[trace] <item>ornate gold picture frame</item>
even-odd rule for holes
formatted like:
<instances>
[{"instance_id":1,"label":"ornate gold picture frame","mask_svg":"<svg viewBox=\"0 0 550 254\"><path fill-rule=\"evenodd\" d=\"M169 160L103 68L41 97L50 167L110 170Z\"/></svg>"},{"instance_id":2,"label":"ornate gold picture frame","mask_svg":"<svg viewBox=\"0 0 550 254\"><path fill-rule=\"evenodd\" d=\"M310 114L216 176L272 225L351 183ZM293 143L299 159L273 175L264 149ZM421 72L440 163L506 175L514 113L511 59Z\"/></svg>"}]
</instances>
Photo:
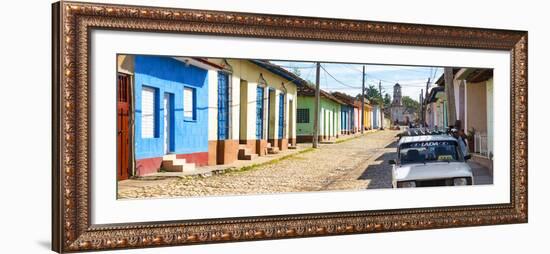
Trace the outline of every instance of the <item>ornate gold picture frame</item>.
<instances>
[{"instance_id":1,"label":"ornate gold picture frame","mask_svg":"<svg viewBox=\"0 0 550 254\"><path fill-rule=\"evenodd\" d=\"M52 247L54 251L64 252L185 245L192 244L366 233L519 223L527 223L527 31L518 31L426 25L257 14L85 3L67 2L53 3L52 12L52 188ZM344 211L329 213L301 214L173 221L95 225L91 223L90 152L91 115L89 86L90 78L90 32L95 29L103 30L134 31L283 39L363 43L392 45L495 50L509 51L511 56L510 159L510 202L497 204L362 211Z\"/></svg>"}]
</instances>

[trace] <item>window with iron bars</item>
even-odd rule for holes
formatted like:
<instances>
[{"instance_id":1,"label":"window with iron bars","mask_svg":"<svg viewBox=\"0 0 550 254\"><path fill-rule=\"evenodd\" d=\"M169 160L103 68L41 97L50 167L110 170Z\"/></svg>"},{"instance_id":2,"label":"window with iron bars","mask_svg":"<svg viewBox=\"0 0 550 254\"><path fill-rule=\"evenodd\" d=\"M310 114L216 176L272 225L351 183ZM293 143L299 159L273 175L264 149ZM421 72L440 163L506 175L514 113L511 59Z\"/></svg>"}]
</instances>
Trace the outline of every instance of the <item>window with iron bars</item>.
<instances>
[{"instance_id":1,"label":"window with iron bars","mask_svg":"<svg viewBox=\"0 0 550 254\"><path fill-rule=\"evenodd\" d=\"M310 122L309 117L309 109L297 109L297 123L308 123Z\"/></svg>"}]
</instances>

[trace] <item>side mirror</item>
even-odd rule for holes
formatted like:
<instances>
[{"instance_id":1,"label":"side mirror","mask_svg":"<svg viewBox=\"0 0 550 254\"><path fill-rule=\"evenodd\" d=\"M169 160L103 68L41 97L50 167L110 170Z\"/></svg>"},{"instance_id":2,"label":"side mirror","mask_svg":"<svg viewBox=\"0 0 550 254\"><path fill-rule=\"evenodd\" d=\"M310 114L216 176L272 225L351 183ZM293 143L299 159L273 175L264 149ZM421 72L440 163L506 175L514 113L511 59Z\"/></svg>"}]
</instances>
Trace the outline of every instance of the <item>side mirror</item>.
<instances>
[{"instance_id":1,"label":"side mirror","mask_svg":"<svg viewBox=\"0 0 550 254\"><path fill-rule=\"evenodd\" d=\"M464 160L467 161L471 159L472 158L471 154L467 154L469 155L464 156Z\"/></svg>"},{"instance_id":2,"label":"side mirror","mask_svg":"<svg viewBox=\"0 0 550 254\"><path fill-rule=\"evenodd\" d=\"M396 164L396 161L392 159L387 162L391 165L392 165Z\"/></svg>"}]
</instances>

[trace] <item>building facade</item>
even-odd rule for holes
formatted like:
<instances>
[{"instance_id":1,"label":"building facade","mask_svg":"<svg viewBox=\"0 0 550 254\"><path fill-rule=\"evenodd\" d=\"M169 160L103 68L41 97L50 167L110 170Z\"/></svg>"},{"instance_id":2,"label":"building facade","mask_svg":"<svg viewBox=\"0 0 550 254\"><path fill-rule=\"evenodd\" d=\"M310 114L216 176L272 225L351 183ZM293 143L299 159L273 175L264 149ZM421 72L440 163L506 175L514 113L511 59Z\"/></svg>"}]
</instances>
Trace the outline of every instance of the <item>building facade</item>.
<instances>
[{"instance_id":1,"label":"building facade","mask_svg":"<svg viewBox=\"0 0 550 254\"><path fill-rule=\"evenodd\" d=\"M372 105L372 124L371 124L373 129L381 129L383 126L384 118L380 105ZM385 127L390 127L388 126L387 126Z\"/></svg>"},{"instance_id":2,"label":"building facade","mask_svg":"<svg viewBox=\"0 0 550 254\"><path fill-rule=\"evenodd\" d=\"M208 61L223 67L217 88L212 90L211 106L212 112L210 119L217 124L210 125L211 134L210 143L211 164L228 164L238 159L245 160L250 160L256 157L278 152L296 144L296 125L297 87L295 77L283 69L266 61L233 59L208 59Z\"/></svg>"},{"instance_id":3,"label":"building facade","mask_svg":"<svg viewBox=\"0 0 550 254\"><path fill-rule=\"evenodd\" d=\"M341 106L341 114L340 112L341 118L341 134L344 135L348 135L352 133L352 127L353 121L352 117L353 113L353 106L348 104L342 105Z\"/></svg>"},{"instance_id":4,"label":"building facade","mask_svg":"<svg viewBox=\"0 0 550 254\"><path fill-rule=\"evenodd\" d=\"M488 158L492 158L493 154L493 135L494 131L493 122L493 71L489 69L462 68L455 70L454 81L453 85L457 120L460 120L461 124L460 128L466 132L474 133L474 139L473 152L477 153Z\"/></svg>"},{"instance_id":5,"label":"building facade","mask_svg":"<svg viewBox=\"0 0 550 254\"><path fill-rule=\"evenodd\" d=\"M319 118L319 141L327 141L337 138L341 133L341 128L342 124L341 119L341 106L346 104L330 94L321 90ZM297 129L297 141L301 143L308 142L312 142L314 133L315 90L308 85L300 86L298 90Z\"/></svg>"},{"instance_id":6,"label":"building facade","mask_svg":"<svg viewBox=\"0 0 550 254\"><path fill-rule=\"evenodd\" d=\"M356 102L355 98L346 94L339 92L332 92L331 95L335 97L343 103L340 105L341 111L340 115L341 125L341 134L346 135L353 134L359 130L356 123L358 111L356 108Z\"/></svg>"},{"instance_id":7,"label":"building facade","mask_svg":"<svg viewBox=\"0 0 550 254\"><path fill-rule=\"evenodd\" d=\"M430 89L428 96L426 100L427 104L426 109L426 123L428 127L433 128L445 128L448 126L447 111L447 101L444 88L445 87L440 86L434 87Z\"/></svg>"},{"instance_id":8,"label":"building facade","mask_svg":"<svg viewBox=\"0 0 550 254\"><path fill-rule=\"evenodd\" d=\"M427 100L426 119L430 127L445 127L452 126L457 129L462 130L467 134L470 151L479 162L484 164L492 169L492 165L493 149L493 135L494 131L493 120L493 69L467 68L455 68L452 70L453 76L453 82L450 86L446 86L443 74L436 82L438 86L431 89ZM454 108L457 122L448 119L448 110L449 105L446 93L448 88L451 88L454 96Z\"/></svg>"},{"instance_id":9,"label":"building facade","mask_svg":"<svg viewBox=\"0 0 550 254\"><path fill-rule=\"evenodd\" d=\"M119 56L118 80L120 85L122 80L129 79L132 86L125 88L118 87L119 103L122 95L128 93L132 102L132 122L126 122L121 118L117 119L119 127L129 123L128 129L132 129L132 142L135 146L121 147L119 142L119 158L133 157L129 164L133 164L133 171L128 175L144 175L157 172L162 169L169 171L178 169L193 170L195 166L208 165L208 105L209 87L216 81L212 74L218 71L218 66L202 63L189 58L177 58L157 56ZM123 130L119 129L118 136L122 135ZM177 161L179 165L166 163Z\"/></svg>"},{"instance_id":10,"label":"building facade","mask_svg":"<svg viewBox=\"0 0 550 254\"><path fill-rule=\"evenodd\" d=\"M365 130L371 130L372 128L372 120L373 110L372 106L368 103L366 103L364 107L364 126Z\"/></svg>"},{"instance_id":11,"label":"building facade","mask_svg":"<svg viewBox=\"0 0 550 254\"><path fill-rule=\"evenodd\" d=\"M118 158L117 165L118 179L122 180L134 175L140 176L163 171L173 171L178 172L195 170L196 166L227 164L239 159L248 160L264 155L269 151L283 150L296 143L296 125L297 89L293 78L266 62L250 60L207 59L197 58L130 55L119 55L118 59L117 98L117 123L118 133L117 144Z\"/></svg>"},{"instance_id":12,"label":"building facade","mask_svg":"<svg viewBox=\"0 0 550 254\"><path fill-rule=\"evenodd\" d=\"M353 110L353 114L352 118L353 124L353 132L351 133L355 133L360 132L361 128L361 103L357 100L354 101Z\"/></svg>"}]
</instances>

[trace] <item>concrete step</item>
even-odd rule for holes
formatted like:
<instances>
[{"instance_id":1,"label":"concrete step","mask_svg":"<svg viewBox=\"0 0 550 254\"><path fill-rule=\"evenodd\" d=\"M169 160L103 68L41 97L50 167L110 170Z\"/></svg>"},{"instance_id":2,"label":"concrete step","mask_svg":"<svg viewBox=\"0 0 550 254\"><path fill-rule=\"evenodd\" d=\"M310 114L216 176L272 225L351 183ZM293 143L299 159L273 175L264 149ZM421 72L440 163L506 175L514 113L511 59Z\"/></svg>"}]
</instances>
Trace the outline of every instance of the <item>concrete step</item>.
<instances>
[{"instance_id":1,"label":"concrete step","mask_svg":"<svg viewBox=\"0 0 550 254\"><path fill-rule=\"evenodd\" d=\"M181 165L166 165L165 167L164 163L162 167L165 171L170 172L190 172L195 171L195 164L193 163L187 163L189 164Z\"/></svg>"},{"instance_id":2,"label":"concrete step","mask_svg":"<svg viewBox=\"0 0 550 254\"><path fill-rule=\"evenodd\" d=\"M251 154L251 152L249 148L239 148L238 153L238 157L241 157L248 154Z\"/></svg>"},{"instance_id":3,"label":"concrete step","mask_svg":"<svg viewBox=\"0 0 550 254\"><path fill-rule=\"evenodd\" d=\"M178 159L174 160L169 160L163 161L163 165L170 166L181 166L189 164L190 163L187 163L185 159Z\"/></svg>"},{"instance_id":4,"label":"concrete step","mask_svg":"<svg viewBox=\"0 0 550 254\"><path fill-rule=\"evenodd\" d=\"M183 172L183 166L164 166L163 164L162 168L164 171L169 172Z\"/></svg>"},{"instance_id":5,"label":"concrete step","mask_svg":"<svg viewBox=\"0 0 550 254\"><path fill-rule=\"evenodd\" d=\"M195 169L195 164L193 163L188 163L187 164L186 159L178 159L175 154L168 154L163 156L162 167L165 170L169 172L185 172L194 171Z\"/></svg>"},{"instance_id":6,"label":"concrete step","mask_svg":"<svg viewBox=\"0 0 550 254\"><path fill-rule=\"evenodd\" d=\"M250 160L254 159L258 157L258 154L252 153L249 148L243 147L244 148L239 148L238 155L238 159L243 160Z\"/></svg>"},{"instance_id":7,"label":"concrete step","mask_svg":"<svg viewBox=\"0 0 550 254\"><path fill-rule=\"evenodd\" d=\"M268 147L267 152L268 150L268 154L276 154L280 152L278 151L280 151L278 147Z\"/></svg>"},{"instance_id":8,"label":"concrete step","mask_svg":"<svg viewBox=\"0 0 550 254\"><path fill-rule=\"evenodd\" d=\"M163 156L163 161L176 160L177 158L176 159L176 154L167 154Z\"/></svg>"},{"instance_id":9,"label":"concrete step","mask_svg":"<svg viewBox=\"0 0 550 254\"><path fill-rule=\"evenodd\" d=\"M243 156L243 160L252 160L258 158L258 154L247 154Z\"/></svg>"}]
</instances>

